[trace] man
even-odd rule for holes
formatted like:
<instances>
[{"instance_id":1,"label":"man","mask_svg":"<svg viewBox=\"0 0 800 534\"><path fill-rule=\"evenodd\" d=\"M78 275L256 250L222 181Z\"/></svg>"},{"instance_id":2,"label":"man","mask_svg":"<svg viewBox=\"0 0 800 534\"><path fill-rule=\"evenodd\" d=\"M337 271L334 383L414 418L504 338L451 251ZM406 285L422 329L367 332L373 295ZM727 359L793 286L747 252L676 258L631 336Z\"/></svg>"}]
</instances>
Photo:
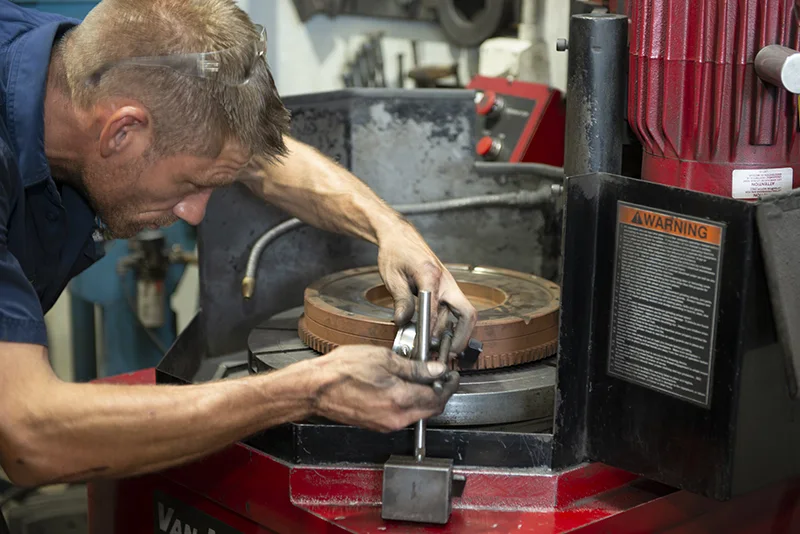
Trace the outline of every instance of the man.
<instances>
[{"instance_id":1,"label":"man","mask_svg":"<svg viewBox=\"0 0 800 534\"><path fill-rule=\"evenodd\" d=\"M137 387L64 383L49 368L44 317L70 279L100 257L94 237L103 232L122 238L181 219L198 225L214 188L242 180L255 194L318 227L360 237L379 245L379 269L395 300L395 321L405 323L412 317L416 290L430 290L439 316L450 311L460 319L453 350L463 349L476 320L475 310L416 231L347 171L285 134L290 120L277 94L265 61L266 37L231 0L104 0L81 23L22 8L0 0L0 60L2 99L0 107L0 411L0 463L13 482L24 486L136 475L196 459L266 427L315 415L386 432L439 413L458 385L458 376L436 363L425 366L374 347L343 347L324 357L266 375L202 385ZM429 385L437 379L446 381L445 392L439 395Z\"/></svg>"}]
</instances>

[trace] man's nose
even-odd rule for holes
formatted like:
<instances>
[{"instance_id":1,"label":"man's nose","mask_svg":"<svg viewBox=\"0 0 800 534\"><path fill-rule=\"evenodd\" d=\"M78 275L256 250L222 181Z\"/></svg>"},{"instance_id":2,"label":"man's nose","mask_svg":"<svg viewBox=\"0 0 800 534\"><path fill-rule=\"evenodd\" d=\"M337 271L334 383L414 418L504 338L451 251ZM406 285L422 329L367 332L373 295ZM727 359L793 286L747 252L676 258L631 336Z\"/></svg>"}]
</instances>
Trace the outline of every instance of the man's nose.
<instances>
[{"instance_id":1,"label":"man's nose","mask_svg":"<svg viewBox=\"0 0 800 534\"><path fill-rule=\"evenodd\" d=\"M196 193L185 198L173 208L173 214L191 225L198 225L204 217L207 205L212 191L208 190L202 192Z\"/></svg>"}]
</instances>

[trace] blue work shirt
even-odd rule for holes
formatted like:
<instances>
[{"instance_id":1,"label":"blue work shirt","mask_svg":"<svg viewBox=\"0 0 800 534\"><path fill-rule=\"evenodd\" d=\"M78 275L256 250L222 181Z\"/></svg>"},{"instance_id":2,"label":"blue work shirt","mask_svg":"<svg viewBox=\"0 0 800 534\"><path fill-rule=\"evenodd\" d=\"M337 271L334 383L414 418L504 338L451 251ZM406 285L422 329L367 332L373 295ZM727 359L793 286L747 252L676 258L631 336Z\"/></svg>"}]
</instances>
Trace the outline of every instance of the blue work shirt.
<instances>
[{"instance_id":1,"label":"blue work shirt","mask_svg":"<svg viewBox=\"0 0 800 534\"><path fill-rule=\"evenodd\" d=\"M0 341L48 345L44 315L54 304L70 280L100 258L103 253L94 240L96 216L86 200L75 189L53 181L44 146L44 103L51 50L59 38L80 21L18 6L7 0L0 1Z\"/></svg>"}]
</instances>

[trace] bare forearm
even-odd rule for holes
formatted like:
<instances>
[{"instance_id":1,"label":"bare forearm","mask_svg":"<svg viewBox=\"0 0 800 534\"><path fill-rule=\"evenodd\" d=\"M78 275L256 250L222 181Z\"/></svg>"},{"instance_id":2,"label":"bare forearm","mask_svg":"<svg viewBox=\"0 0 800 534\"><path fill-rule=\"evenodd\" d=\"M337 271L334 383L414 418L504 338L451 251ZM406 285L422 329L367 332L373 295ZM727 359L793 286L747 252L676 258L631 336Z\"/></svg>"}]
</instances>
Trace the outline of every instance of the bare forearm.
<instances>
[{"instance_id":1,"label":"bare forearm","mask_svg":"<svg viewBox=\"0 0 800 534\"><path fill-rule=\"evenodd\" d=\"M377 244L383 230L395 227L403 219L367 186L351 173L309 146L290 138L286 138L289 155L276 164L256 157L244 181L251 189L268 201L309 224L329 231L352 235Z\"/></svg>"},{"instance_id":2,"label":"bare forearm","mask_svg":"<svg viewBox=\"0 0 800 534\"><path fill-rule=\"evenodd\" d=\"M264 428L308 416L310 403L308 380L292 369L272 374L201 385L183 386L132 386L60 383L52 388L47 399L29 402L23 413L28 420L17 424L13 438L16 451L24 451L24 455L14 459L7 470L18 472L23 483L34 484L79 481L93 478L129 476L162 469L209 454Z\"/></svg>"}]
</instances>

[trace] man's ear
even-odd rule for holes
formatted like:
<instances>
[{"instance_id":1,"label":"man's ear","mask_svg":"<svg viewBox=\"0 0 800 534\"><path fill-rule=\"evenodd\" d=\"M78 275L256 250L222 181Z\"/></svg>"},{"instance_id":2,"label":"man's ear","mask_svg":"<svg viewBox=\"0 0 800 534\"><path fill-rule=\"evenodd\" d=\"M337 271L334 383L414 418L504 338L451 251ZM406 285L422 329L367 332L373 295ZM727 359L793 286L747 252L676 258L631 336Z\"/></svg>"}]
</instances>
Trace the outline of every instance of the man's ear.
<instances>
[{"instance_id":1,"label":"man's ear","mask_svg":"<svg viewBox=\"0 0 800 534\"><path fill-rule=\"evenodd\" d=\"M150 145L152 133L150 115L143 107L129 105L118 108L107 118L100 135L100 144L101 156L105 158L125 152L135 155L141 154Z\"/></svg>"}]
</instances>

